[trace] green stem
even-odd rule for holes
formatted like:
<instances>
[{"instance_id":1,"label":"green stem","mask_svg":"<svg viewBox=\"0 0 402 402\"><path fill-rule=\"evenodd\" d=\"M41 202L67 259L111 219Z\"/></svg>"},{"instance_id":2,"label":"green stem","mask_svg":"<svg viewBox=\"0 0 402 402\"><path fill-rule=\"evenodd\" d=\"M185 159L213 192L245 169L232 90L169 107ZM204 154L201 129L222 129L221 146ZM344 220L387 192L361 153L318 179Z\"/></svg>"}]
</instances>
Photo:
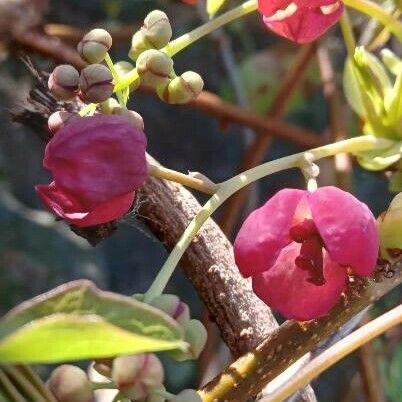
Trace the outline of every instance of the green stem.
<instances>
[{"instance_id":1,"label":"green stem","mask_svg":"<svg viewBox=\"0 0 402 402\"><path fill-rule=\"evenodd\" d=\"M116 387L114 383L112 382L100 382L102 383L96 382L92 382L91 385L93 390L111 389L116 389Z\"/></svg>"},{"instance_id":2,"label":"green stem","mask_svg":"<svg viewBox=\"0 0 402 402\"><path fill-rule=\"evenodd\" d=\"M353 30L349 16L347 10L345 10L340 20L340 25L344 40L348 55L351 60L353 60L356 46L356 42Z\"/></svg>"},{"instance_id":3,"label":"green stem","mask_svg":"<svg viewBox=\"0 0 402 402\"><path fill-rule=\"evenodd\" d=\"M343 0L344 4L352 8L377 20L385 26L390 31L402 42L402 23L398 20L392 15L387 13L381 6L371 1L367 0Z\"/></svg>"},{"instance_id":4,"label":"green stem","mask_svg":"<svg viewBox=\"0 0 402 402\"><path fill-rule=\"evenodd\" d=\"M362 136L334 143L313 149L309 151L296 154L265 163L240 174L220 184L217 191L201 209L190 223L174 248L149 289L144 296L144 301L149 303L154 298L158 296L162 293L182 256L207 219L231 196L242 188L264 177L286 169L300 167L305 164L306 154L311 162L330 156L346 152L353 153L377 149L385 148L393 144L393 141L374 137L375 136Z\"/></svg>"},{"instance_id":5,"label":"green stem","mask_svg":"<svg viewBox=\"0 0 402 402\"><path fill-rule=\"evenodd\" d=\"M114 79L115 83L115 85L118 85L120 81L120 78L118 73L110 56L108 52L107 54L106 52L105 61ZM118 99L120 105L124 108L126 107L126 103L123 96L122 91L116 91L116 95Z\"/></svg>"},{"instance_id":6,"label":"green stem","mask_svg":"<svg viewBox=\"0 0 402 402\"><path fill-rule=\"evenodd\" d=\"M185 34L171 42L161 50L172 57L179 52L196 41L228 23L256 10L258 6L257 0L248 0L237 7L211 20L190 32ZM115 87L115 91L119 91L125 89L138 79L138 74L136 69L133 70L121 77L118 84Z\"/></svg>"},{"instance_id":7,"label":"green stem","mask_svg":"<svg viewBox=\"0 0 402 402\"><path fill-rule=\"evenodd\" d=\"M0 366L0 388L4 390L8 395L11 399L11 402L26 402L22 395L20 393L17 389L4 372Z\"/></svg>"},{"instance_id":8,"label":"green stem","mask_svg":"<svg viewBox=\"0 0 402 402\"><path fill-rule=\"evenodd\" d=\"M42 380L37 374L31 367L27 365L22 365L24 366L18 366L19 369L27 379L27 380L31 382L46 399L47 401L52 402L58 402L49 390L44 384Z\"/></svg>"}]
</instances>

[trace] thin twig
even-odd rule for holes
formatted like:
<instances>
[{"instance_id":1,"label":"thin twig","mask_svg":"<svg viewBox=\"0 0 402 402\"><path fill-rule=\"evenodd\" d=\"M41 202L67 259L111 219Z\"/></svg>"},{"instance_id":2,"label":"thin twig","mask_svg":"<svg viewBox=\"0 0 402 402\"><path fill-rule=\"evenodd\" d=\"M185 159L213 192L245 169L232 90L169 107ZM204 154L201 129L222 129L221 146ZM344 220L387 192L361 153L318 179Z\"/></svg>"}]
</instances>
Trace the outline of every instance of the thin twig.
<instances>
[{"instance_id":1,"label":"thin twig","mask_svg":"<svg viewBox=\"0 0 402 402\"><path fill-rule=\"evenodd\" d=\"M298 389L308 383L337 362L363 345L364 345L393 327L402 323L402 305L400 305L370 322L349 335L316 358L307 365L279 390L264 402L280 402L293 393Z\"/></svg>"}]
</instances>

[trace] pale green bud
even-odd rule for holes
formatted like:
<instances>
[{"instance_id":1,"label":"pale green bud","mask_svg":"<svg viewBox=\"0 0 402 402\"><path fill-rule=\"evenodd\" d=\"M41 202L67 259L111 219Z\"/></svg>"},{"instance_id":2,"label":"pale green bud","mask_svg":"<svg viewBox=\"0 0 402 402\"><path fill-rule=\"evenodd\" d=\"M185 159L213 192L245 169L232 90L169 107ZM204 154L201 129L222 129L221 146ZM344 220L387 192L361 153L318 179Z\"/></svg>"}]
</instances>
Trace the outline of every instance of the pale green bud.
<instances>
[{"instance_id":1,"label":"pale green bud","mask_svg":"<svg viewBox=\"0 0 402 402\"><path fill-rule=\"evenodd\" d=\"M63 365L58 367L53 371L47 384L50 391L54 395L58 402L93 402L93 393L91 385L85 372L78 367L71 365Z\"/></svg>"},{"instance_id":2,"label":"pale green bud","mask_svg":"<svg viewBox=\"0 0 402 402\"><path fill-rule=\"evenodd\" d=\"M378 219L380 242L380 246L381 258L391 261L396 261L402 259L402 193L399 193L392 201L387 211L380 215Z\"/></svg>"},{"instance_id":3,"label":"pale green bud","mask_svg":"<svg viewBox=\"0 0 402 402\"><path fill-rule=\"evenodd\" d=\"M98 103L103 102L109 98L112 94L114 88L112 75L108 68L103 65L99 64L93 64L88 66L81 71L80 80L80 84L81 94L84 100L88 102L94 103Z\"/></svg>"},{"instance_id":4,"label":"pale green bud","mask_svg":"<svg viewBox=\"0 0 402 402\"><path fill-rule=\"evenodd\" d=\"M198 392L192 389L185 389L175 396L173 398L169 399L169 402L202 402L202 400Z\"/></svg>"},{"instance_id":5,"label":"pale green bud","mask_svg":"<svg viewBox=\"0 0 402 402\"><path fill-rule=\"evenodd\" d=\"M120 107L120 105L118 101L114 98L110 98L99 104L99 109L102 114L104 114L108 115L112 114L115 108Z\"/></svg>"},{"instance_id":6,"label":"pale green bud","mask_svg":"<svg viewBox=\"0 0 402 402\"><path fill-rule=\"evenodd\" d=\"M128 56L134 61L136 61L140 55L140 53L141 55L144 51L155 48L153 46L146 37L144 32L142 30L138 31L133 35L132 40L131 47Z\"/></svg>"},{"instance_id":7,"label":"pale green bud","mask_svg":"<svg viewBox=\"0 0 402 402\"><path fill-rule=\"evenodd\" d=\"M155 307L167 313L171 317L175 320L181 325L184 326L188 324L190 320L190 313L188 305L184 303L180 300L178 296L170 294L162 294L152 300L150 304Z\"/></svg>"},{"instance_id":8,"label":"pale green bud","mask_svg":"<svg viewBox=\"0 0 402 402\"><path fill-rule=\"evenodd\" d=\"M48 80L48 86L51 93L55 96L57 100L64 101L72 100L78 93L79 85L79 73L75 68L70 65L60 65L54 69Z\"/></svg>"},{"instance_id":9,"label":"pale green bud","mask_svg":"<svg viewBox=\"0 0 402 402\"><path fill-rule=\"evenodd\" d=\"M114 65L116 70L119 75L119 76L123 76L128 73L134 69L134 67L130 62L124 61L119 61ZM132 83L129 87L131 92L135 91L139 86L140 84L140 80L136 80L136 81Z\"/></svg>"},{"instance_id":10,"label":"pale green bud","mask_svg":"<svg viewBox=\"0 0 402 402\"><path fill-rule=\"evenodd\" d=\"M114 359L112 370L112 380L123 396L130 399L137 400L141 400L147 398L153 388L160 388L164 379L164 372L162 364L156 355L151 353L144 353L135 355L118 357Z\"/></svg>"},{"instance_id":11,"label":"pale green bud","mask_svg":"<svg viewBox=\"0 0 402 402\"><path fill-rule=\"evenodd\" d=\"M189 71L184 73L180 76L173 79L167 84L158 87L157 92L158 96L164 101L171 104L184 104L196 99L203 89L204 83L200 75L191 71Z\"/></svg>"},{"instance_id":12,"label":"pale green bud","mask_svg":"<svg viewBox=\"0 0 402 402\"><path fill-rule=\"evenodd\" d=\"M102 29L93 29L84 36L77 46L77 49L82 59L92 64L99 63L104 60L105 57L112 45L112 37L106 30Z\"/></svg>"},{"instance_id":13,"label":"pale green bud","mask_svg":"<svg viewBox=\"0 0 402 402\"><path fill-rule=\"evenodd\" d=\"M197 359L201 353L205 346L207 339L207 332L203 324L199 320L192 319L184 326L185 336L185 340L189 345L188 351L183 352L178 350L170 352L171 356L176 360L181 361L191 359Z\"/></svg>"},{"instance_id":14,"label":"pale green bud","mask_svg":"<svg viewBox=\"0 0 402 402\"><path fill-rule=\"evenodd\" d=\"M167 16L165 13L159 10L153 10L145 18L143 27L141 29L149 43L151 43L153 48L160 49L168 44L172 36L172 30L171 25Z\"/></svg>"},{"instance_id":15,"label":"pale green bud","mask_svg":"<svg viewBox=\"0 0 402 402\"><path fill-rule=\"evenodd\" d=\"M138 57L137 64L137 71L140 77L142 84L150 86L154 88L160 85L166 84L169 80L169 76L173 73L173 60L169 56L162 52L154 49L151 49L144 52Z\"/></svg>"},{"instance_id":16,"label":"pale green bud","mask_svg":"<svg viewBox=\"0 0 402 402\"><path fill-rule=\"evenodd\" d=\"M143 131L144 129L144 122L142 116L138 113L134 111L121 107L117 107L113 110L112 114L117 115L124 117L127 121L135 127Z\"/></svg>"}]
</instances>

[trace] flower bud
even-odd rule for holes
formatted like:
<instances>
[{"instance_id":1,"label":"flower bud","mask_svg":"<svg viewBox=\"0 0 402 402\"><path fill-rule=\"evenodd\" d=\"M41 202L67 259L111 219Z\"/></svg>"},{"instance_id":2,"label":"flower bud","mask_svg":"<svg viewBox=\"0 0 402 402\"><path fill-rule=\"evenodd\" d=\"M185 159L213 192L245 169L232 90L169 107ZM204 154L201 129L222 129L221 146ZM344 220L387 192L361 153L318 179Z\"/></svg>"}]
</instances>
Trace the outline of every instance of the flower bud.
<instances>
[{"instance_id":1,"label":"flower bud","mask_svg":"<svg viewBox=\"0 0 402 402\"><path fill-rule=\"evenodd\" d=\"M198 392L192 389L185 389L175 396L173 398L169 399L169 402L202 402L202 400Z\"/></svg>"},{"instance_id":2,"label":"flower bud","mask_svg":"<svg viewBox=\"0 0 402 402\"><path fill-rule=\"evenodd\" d=\"M80 84L81 94L84 100L88 102L97 103L102 102L106 100L112 95L114 86L113 85L113 78L111 73L108 68L100 64L93 64L88 66L81 71L80 80Z\"/></svg>"},{"instance_id":3,"label":"flower bud","mask_svg":"<svg viewBox=\"0 0 402 402\"><path fill-rule=\"evenodd\" d=\"M78 71L73 67L69 65L60 65L54 69L48 80L48 86L51 93L55 96L57 100L64 101L71 100L78 94L79 75Z\"/></svg>"},{"instance_id":4,"label":"flower bud","mask_svg":"<svg viewBox=\"0 0 402 402\"><path fill-rule=\"evenodd\" d=\"M196 98L201 92L203 88L204 83L200 75L192 71L188 71L170 81L167 85L158 87L157 90L158 96L164 101L171 104L182 104L187 103Z\"/></svg>"},{"instance_id":5,"label":"flower bud","mask_svg":"<svg viewBox=\"0 0 402 402\"><path fill-rule=\"evenodd\" d=\"M190 314L188 305L182 302L176 295L168 294L162 294L152 300L150 304L155 307L165 312L180 324L184 326L189 323L190 319Z\"/></svg>"},{"instance_id":6,"label":"flower bud","mask_svg":"<svg viewBox=\"0 0 402 402\"><path fill-rule=\"evenodd\" d=\"M119 102L114 98L110 98L105 101L99 104L99 109L102 114L109 115L113 114L114 109L121 106L120 105Z\"/></svg>"},{"instance_id":7,"label":"flower bud","mask_svg":"<svg viewBox=\"0 0 402 402\"><path fill-rule=\"evenodd\" d=\"M124 356L115 358L113 362L112 373L112 380L116 386L125 397L130 399L137 400L145 399L149 395L151 390L162 385L164 378L164 373L162 364L156 355L151 353L145 353L136 355Z\"/></svg>"},{"instance_id":8,"label":"flower bud","mask_svg":"<svg viewBox=\"0 0 402 402\"><path fill-rule=\"evenodd\" d=\"M48 382L48 387L57 400L59 402L89 402L93 401L93 390L85 372L78 367L70 365L63 365L56 368L52 373Z\"/></svg>"},{"instance_id":9,"label":"flower bud","mask_svg":"<svg viewBox=\"0 0 402 402\"><path fill-rule=\"evenodd\" d=\"M114 107L112 114L121 116L125 118L135 127L143 131L144 129L144 122L142 116L138 113L134 111L121 107L116 107L115 109Z\"/></svg>"},{"instance_id":10,"label":"flower bud","mask_svg":"<svg viewBox=\"0 0 402 402\"><path fill-rule=\"evenodd\" d=\"M119 76L122 76L128 73L132 70L134 69L134 67L130 62L124 61L118 61L114 66ZM132 83L129 87L130 88L130 92L134 91L138 88L140 84L140 80L137 79L137 80Z\"/></svg>"},{"instance_id":11,"label":"flower bud","mask_svg":"<svg viewBox=\"0 0 402 402\"><path fill-rule=\"evenodd\" d=\"M380 246L381 258L391 261L399 261L402 257L402 193L399 193L392 201L387 211L382 214L378 219L380 239Z\"/></svg>"},{"instance_id":12,"label":"flower bud","mask_svg":"<svg viewBox=\"0 0 402 402\"><path fill-rule=\"evenodd\" d=\"M169 79L169 75L173 74L173 60L169 56L162 52L154 49L151 49L144 52L138 57L137 64L137 71L141 79L141 83L155 88L160 85L167 83Z\"/></svg>"},{"instance_id":13,"label":"flower bud","mask_svg":"<svg viewBox=\"0 0 402 402\"><path fill-rule=\"evenodd\" d=\"M106 30L102 29L93 29L84 36L82 40L78 43L77 49L82 59L92 64L99 63L103 60L108 52L112 45L112 37Z\"/></svg>"},{"instance_id":14,"label":"flower bud","mask_svg":"<svg viewBox=\"0 0 402 402\"><path fill-rule=\"evenodd\" d=\"M185 336L185 341L189 344L189 348L186 352L176 350L169 353L171 356L178 361L182 361L190 359L197 359L205 346L207 339L207 332L203 324L199 320L192 319L184 326Z\"/></svg>"},{"instance_id":15,"label":"flower bud","mask_svg":"<svg viewBox=\"0 0 402 402\"><path fill-rule=\"evenodd\" d=\"M48 125L49 131L53 134L54 134L60 129L64 127L70 122L74 119L79 118L80 118L79 114L66 111L58 111L54 113L48 118Z\"/></svg>"},{"instance_id":16,"label":"flower bud","mask_svg":"<svg viewBox=\"0 0 402 402\"><path fill-rule=\"evenodd\" d=\"M154 48L154 46L150 43L146 37L145 33L141 30L139 31L138 31L133 35L132 40L131 47L128 56L134 61L136 61L140 55L141 54L145 51Z\"/></svg>"},{"instance_id":17,"label":"flower bud","mask_svg":"<svg viewBox=\"0 0 402 402\"><path fill-rule=\"evenodd\" d=\"M168 44L172 36L172 30L171 25L167 16L165 13L159 10L153 10L145 18L143 27L141 29L149 43L151 43L154 48L160 49Z\"/></svg>"}]
</instances>

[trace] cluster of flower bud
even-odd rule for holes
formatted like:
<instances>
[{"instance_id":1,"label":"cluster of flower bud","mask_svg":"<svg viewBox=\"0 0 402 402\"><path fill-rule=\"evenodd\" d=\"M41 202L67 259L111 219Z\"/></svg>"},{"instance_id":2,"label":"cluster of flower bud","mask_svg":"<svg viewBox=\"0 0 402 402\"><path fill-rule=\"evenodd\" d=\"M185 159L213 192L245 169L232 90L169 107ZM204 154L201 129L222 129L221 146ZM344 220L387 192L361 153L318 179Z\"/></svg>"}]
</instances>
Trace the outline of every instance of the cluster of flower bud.
<instances>
[{"instance_id":1,"label":"cluster of flower bud","mask_svg":"<svg viewBox=\"0 0 402 402\"><path fill-rule=\"evenodd\" d=\"M163 294L151 300L150 305L151 305L165 312L171 317L182 327L184 334L184 338L189 346L188 350L182 351L177 350L170 352L173 358L179 361L198 358L202 351L206 343L207 337L207 332L203 324L198 320L190 318L190 313L188 305L181 301L176 295L168 294ZM143 295L135 295L136 299L143 301Z\"/></svg>"},{"instance_id":2,"label":"cluster of flower bud","mask_svg":"<svg viewBox=\"0 0 402 402\"><path fill-rule=\"evenodd\" d=\"M153 10L145 17L143 26L133 35L131 48L129 53L129 57L136 62L138 58L144 51L151 49L160 49L168 44L172 36L172 30L171 25L167 16L165 13L159 10Z\"/></svg>"},{"instance_id":3,"label":"cluster of flower bud","mask_svg":"<svg viewBox=\"0 0 402 402\"><path fill-rule=\"evenodd\" d=\"M62 101L67 101L71 100L78 95L86 102L97 103L105 101L112 95L114 86L113 83L113 76L107 67L101 64L91 64L84 68L80 73L73 67L69 65L61 65L55 68L49 78L48 83L49 89L56 99Z\"/></svg>"}]
</instances>

